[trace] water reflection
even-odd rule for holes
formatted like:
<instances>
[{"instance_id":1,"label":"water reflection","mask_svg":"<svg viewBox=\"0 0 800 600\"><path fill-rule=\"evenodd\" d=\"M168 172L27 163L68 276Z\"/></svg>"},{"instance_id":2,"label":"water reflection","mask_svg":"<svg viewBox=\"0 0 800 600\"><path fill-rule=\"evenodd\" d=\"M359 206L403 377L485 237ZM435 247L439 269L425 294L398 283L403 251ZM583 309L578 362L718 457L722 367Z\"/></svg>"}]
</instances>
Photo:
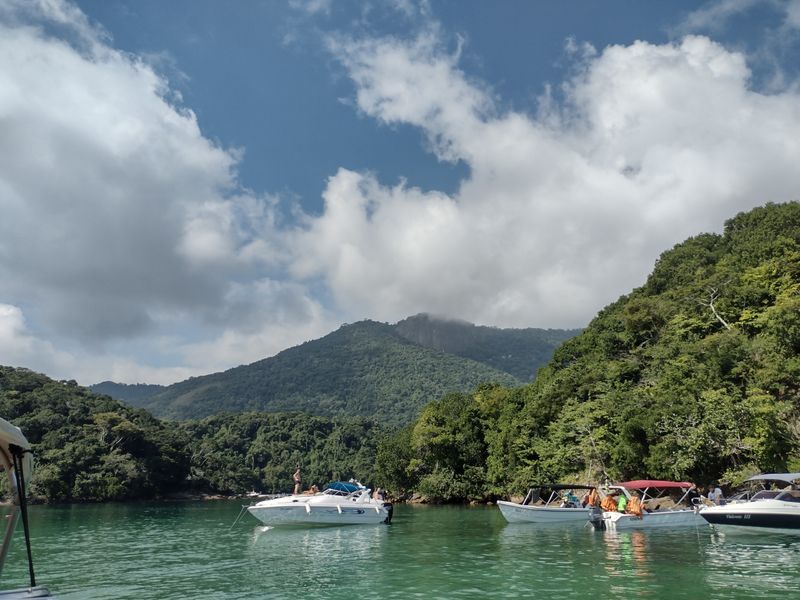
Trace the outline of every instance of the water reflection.
<instances>
[{"instance_id":1,"label":"water reflection","mask_svg":"<svg viewBox=\"0 0 800 600\"><path fill-rule=\"evenodd\" d=\"M733 598L772 597L777 598L790 596L797 592L800 581L800 541L797 536L768 533L736 533L729 534L712 533L705 548L704 572L707 585L712 589L734 591L729 597Z\"/></svg>"}]
</instances>

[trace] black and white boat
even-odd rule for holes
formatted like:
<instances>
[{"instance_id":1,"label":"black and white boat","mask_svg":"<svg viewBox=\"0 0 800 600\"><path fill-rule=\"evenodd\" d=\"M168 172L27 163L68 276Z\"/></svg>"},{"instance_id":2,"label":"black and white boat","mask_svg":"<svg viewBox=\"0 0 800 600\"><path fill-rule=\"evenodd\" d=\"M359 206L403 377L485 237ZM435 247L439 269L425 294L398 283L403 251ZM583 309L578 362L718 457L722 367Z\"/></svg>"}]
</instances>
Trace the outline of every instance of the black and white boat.
<instances>
[{"instance_id":1,"label":"black and white boat","mask_svg":"<svg viewBox=\"0 0 800 600\"><path fill-rule=\"evenodd\" d=\"M745 480L749 482L757 482L780 485L785 489L765 489L753 495L749 501L738 502L706 508L699 514L714 528L724 532L766 532L800 534L800 492L797 488L797 483L800 479L800 472L795 473L774 473L758 475Z\"/></svg>"}]
</instances>

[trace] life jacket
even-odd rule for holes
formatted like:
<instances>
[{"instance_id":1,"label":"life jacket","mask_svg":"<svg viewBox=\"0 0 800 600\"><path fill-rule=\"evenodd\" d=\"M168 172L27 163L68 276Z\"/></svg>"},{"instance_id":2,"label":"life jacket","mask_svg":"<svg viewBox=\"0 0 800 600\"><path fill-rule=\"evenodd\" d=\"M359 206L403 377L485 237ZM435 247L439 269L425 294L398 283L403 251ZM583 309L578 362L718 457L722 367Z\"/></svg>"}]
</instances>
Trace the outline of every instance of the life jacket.
<instances>
[{"instance_id":1,"label":"life jacket","mask_svg":"<svg viewBox=\"0 0 800 600\"><path fill-rule=\"evenodd\" d=\"M633 496L629 501L626 508L626 512L641 518L643 510L642 504L640 500L637 496Z\"/></svg>"},{"instance_id":2,"label":"life jacket","mask_svg":"<svg viewBox=\"0 0 800 600\"><path fill-rule=\"evenodd\" d=\"M601 507L604 511L609 512L615 512L617 509L617 504L613 497L609 495L603 499L601 503Z\"/></svg>"}]
</instances>

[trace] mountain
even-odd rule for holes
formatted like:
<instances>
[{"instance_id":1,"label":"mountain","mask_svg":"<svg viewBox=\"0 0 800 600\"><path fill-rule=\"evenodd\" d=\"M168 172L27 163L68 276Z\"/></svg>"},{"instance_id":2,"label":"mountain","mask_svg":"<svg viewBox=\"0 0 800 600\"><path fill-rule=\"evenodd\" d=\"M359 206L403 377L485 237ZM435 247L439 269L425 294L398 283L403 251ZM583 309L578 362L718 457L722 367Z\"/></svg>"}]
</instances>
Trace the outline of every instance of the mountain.
<instances>
[{"instance_id":1,"label":"mountain","mask_svg":"<svg viewBox=\"0 0 800 600\"><path fill-rule=\"evenodd\" d=\"M479 362L508 373L523 381L531 381L539 368L549 361L555 349L562 343L580 333L579 329L566 330L560 329L505 329L477 325L464 321L439 318L426 314L419 314L398 322L394 327L401 336L419 345Z\"/></svg>"},{"instance_id":2,"label":"mountain","mask_svg":"<svg viewBox=\"0 0 800 600\"><path fill-rule=\"evenodd\" d=\"M107 395L132 405L139 403L144 399L152 396L163 390L165 386L153 384L123 384L110 381L106 381L90 386L90 388L94 393Z\"/></svg>"},{"instance_id":3,"label":"mountain","mask_svg":"<svg viewBox=\"0 0 800 600\"><path fill-rule=\"evenodd\" d=\"M198 418L226 411L300 411L323 416L364 416L395 424L402 424L414 419L420 408L430 401L450 391L467 391L484 382L517 385L522 383L514 376L476 361L425 347L410 341L398 333L392 325L369 321L344 326L324 337L286 350L273 357L218 373L194 378L168 386L151 397L129 399L132 405L145 408L156 416L177 419Z\"/></svg>"}]
</instances>

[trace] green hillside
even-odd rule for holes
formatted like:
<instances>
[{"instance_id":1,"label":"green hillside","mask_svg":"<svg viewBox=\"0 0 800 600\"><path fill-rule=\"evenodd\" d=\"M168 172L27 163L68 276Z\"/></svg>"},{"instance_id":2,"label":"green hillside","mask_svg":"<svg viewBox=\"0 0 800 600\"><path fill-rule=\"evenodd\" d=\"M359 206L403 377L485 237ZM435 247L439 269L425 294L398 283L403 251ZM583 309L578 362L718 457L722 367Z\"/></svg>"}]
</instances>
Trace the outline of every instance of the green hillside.
<instances>
[{"instance_id":1,"label":"green hillside","mask_svg":"<svg viewBox=\"0 0 800 600\"><path fill-rule=\"evenodd\" d=\"M104 394L132 405L141 404L144 399L154 395L163 390L165 386L153 384L123 384L110 381L106 381L89 386L92 391L98 394Z\"/></svg>"},{"instance_id":2,"label":"green hillside","mask_svg":"<svg viewBox=\"0 0 800 600\"><path fill-rule=\"evenodd\" d=\"M568 330L527 328L523 329L500 328L476 325L464 321L439 318L424 313L400 321L394 327L400 335L419 345L480 362L510 374L522 381L531 381L540 367L544 366L551 358L555 349L566 340L580 333L579 329Z\"/></svg>"},{"instance_id":3,"label":"green hillside","mask_svg":"<svg viewBox=\"0 0 800 600\"><path fill-rule=\"evenodd\" d=\"M427 406L418 420L379 450L379 471L389 487L413 489L441 499L481 498L518 492L535 480L657 478L736 483L750 473L800 469L800 203L760 207L726 221L723 235L705 234L692 238L663 253L645 284L604 309L580 335L565 342L531 385L515 389L485 386L470 394L452 394Z\"/></svg>"},{"instance_id":4,"label":"green hillside","mask_svg":"<svg viewBox=\"0 0 800 600\"><path fill-rule=\"evenodd\" d=\"M157 420L143 410L132 409L109 397L96 394L72 381L59 382L29 370L0 366L0 416L20 428L33 446L35 466L32 484L34 494L53 500L116 500L151 497L182 489L189 473L190 458L186 450L188 438L181 432Z\"/></svg>"},{"instance_id":5,"label":"green hillside","mask_svg":"<svg viewBox=\"0 0 800 600\"><path fill-rule=\"evenodd\" d=\"M391 325L368 321L344 326L324 337L284 351L273 357L223 372L179 382L148 398L131 402L147 409L157 416L177 419L198 418L224 411L297 411L326 416L365 416L393 424L406 423L414 419L422 406L450 391L467 391L484 382L496 382L508 385L521 383L513 376L480 363L417 345L399 335Z\"/></svg>"},{"instance_id":6,"label":"green hillside","mask_svg":"<svg viewBox=\"0 0 800 600\"><path fill-rule=\"evenodd\" d=\"M107 396L96 394L72 381L56 381L30 370L0 366L0 415L21 429L33 447L35 466L30 488L35 497L53 501L92 501L125 500L161 497L171 493L242 493L255 488L271 492L290 492L295 465L302 465L303 483L321 485L333 479L353 477L372 482L376 446L387 432L372 421L354 418L331 419L304 414L228 413L178 424L161 422L143 410L130 408Z\"/></svg>"}]
</instances>

